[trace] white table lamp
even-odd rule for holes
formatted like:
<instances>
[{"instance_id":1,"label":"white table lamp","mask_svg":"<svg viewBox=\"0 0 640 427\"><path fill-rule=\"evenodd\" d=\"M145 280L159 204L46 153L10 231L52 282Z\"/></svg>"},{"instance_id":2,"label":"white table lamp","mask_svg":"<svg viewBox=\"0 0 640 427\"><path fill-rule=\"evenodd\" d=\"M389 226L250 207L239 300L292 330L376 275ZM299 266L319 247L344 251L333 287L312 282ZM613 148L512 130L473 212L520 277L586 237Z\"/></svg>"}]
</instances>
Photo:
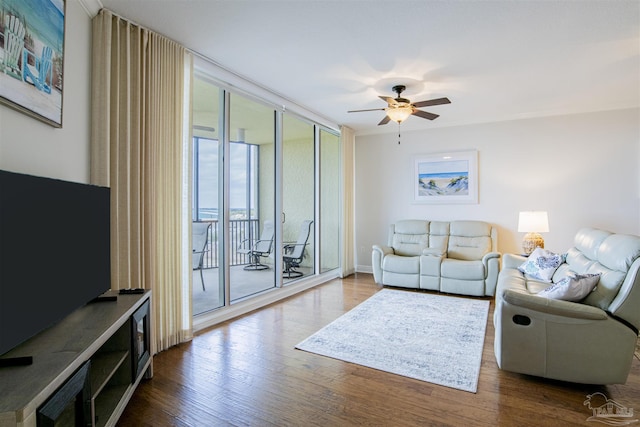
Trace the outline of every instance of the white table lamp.
<instances>
[{"instance_id":1,"label":"white table lamp","mask_svg":"<svg viewBox=\"0 0 640 427\"><path fill-rule=\"evenodd\" d=\"M548 216L546 211L526 211L519 213L518 232L523 232L527 233L523 239L523 250L525 255L529 255L537 247L544 248L544 239L539 233L549 231Z\"/></svg>"}]
</instances>

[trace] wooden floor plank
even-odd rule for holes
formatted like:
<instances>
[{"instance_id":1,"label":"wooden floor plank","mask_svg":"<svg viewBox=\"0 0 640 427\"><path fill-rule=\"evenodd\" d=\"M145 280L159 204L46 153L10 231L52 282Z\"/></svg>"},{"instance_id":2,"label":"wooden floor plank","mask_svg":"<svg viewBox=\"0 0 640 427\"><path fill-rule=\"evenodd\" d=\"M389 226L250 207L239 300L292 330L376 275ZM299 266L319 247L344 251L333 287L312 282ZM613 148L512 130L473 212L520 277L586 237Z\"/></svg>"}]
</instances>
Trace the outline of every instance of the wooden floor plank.
<instances>
[{"instance_id":1,"label":"wooden floor plank","mask_svg":"<svg viewBox=\"0 0 640 427\"><path fill-rule=\"evenodd\" d=\"M336 280L212 328L197 335L193 341L175 347L154 356L154 378L141 383L119 421L118 426L340 426L361 425L384 426L584 426L591 413L583 404L587 395L598 391L640 413L640 361L635 357L627 384L610 386L581 385L547 380L498 370L493 350L493 300L490 307L477 393L470 393L432 384L297 350L294 346L380 290L369 274L357 274L341 280Z\"/></svg>"}]
</instances>

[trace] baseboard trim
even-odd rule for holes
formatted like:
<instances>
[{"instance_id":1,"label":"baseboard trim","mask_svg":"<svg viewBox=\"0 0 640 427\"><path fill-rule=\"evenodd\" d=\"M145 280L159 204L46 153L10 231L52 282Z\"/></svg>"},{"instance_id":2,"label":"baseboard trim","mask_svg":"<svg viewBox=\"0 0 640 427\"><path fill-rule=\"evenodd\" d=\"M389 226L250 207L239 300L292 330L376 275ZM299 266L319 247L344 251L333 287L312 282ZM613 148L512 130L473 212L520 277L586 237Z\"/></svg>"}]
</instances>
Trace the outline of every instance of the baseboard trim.
<instances>
[{"instance_id":1,"label":"baseboard trim","mask_svg":"<svg viewBox=\"0 0 640 427\"><path fill-rule=\"evenodd\" d=\"M373 274L372 266L368 265L358 265L356 268L356 272L367 273Z\"/></svg>"}]
</instances>

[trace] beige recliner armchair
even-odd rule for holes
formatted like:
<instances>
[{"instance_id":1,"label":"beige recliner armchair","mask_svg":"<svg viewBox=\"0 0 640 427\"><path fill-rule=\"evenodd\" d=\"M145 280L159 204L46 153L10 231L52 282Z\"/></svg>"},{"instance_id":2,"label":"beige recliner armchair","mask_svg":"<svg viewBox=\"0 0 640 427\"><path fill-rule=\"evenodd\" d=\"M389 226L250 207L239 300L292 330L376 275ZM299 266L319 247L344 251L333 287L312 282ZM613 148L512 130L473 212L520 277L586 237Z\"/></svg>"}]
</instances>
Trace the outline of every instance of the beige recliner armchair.
<instances>
[{"instance_id":1,"label":"beige recliner armchair","mask_svg":"<svg viewBox=\"0 0 640 427\"><path fill-rule=\"evenodd\" d=\"M622 384L626 382L631 366L640 323L640 237L612 233L598 229L586 228L578 231L574 241L575 246L567 251L566 260L554 273L552 281L556 283L567 275L570 270L580 274L601 274L595 289L579 302L543 298L536 294L551 284L533 279L517 270L526 258L508 254L504 255L496 292L494 317L495 335L494 350L499 367L504 370L559 380L589 384Z\"/></svg>"}]
</instances>

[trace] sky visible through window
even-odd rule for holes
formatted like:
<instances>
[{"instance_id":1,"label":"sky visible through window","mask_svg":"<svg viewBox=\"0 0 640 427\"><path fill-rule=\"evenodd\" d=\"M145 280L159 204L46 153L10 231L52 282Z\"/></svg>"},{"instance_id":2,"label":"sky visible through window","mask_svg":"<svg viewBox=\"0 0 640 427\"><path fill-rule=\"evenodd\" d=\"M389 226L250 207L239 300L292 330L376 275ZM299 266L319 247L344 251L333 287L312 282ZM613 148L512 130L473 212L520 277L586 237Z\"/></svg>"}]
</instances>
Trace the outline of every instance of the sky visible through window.
<instances>
[{"instance_id":1,"label":"sky visible through window","mask_svg":"<svg viewBox=\"0 0 640 427\"><path fill-rule=\"evenodd\" d=\"M219 194L218 175L218 141L199 137L199 148L199 201L200 219L218 219L218 198ZM251 146L247 144L231 142L230 147L230 205L231 219L247 218L243 213L246 209L247 201L247 152Z\"/></svg>"}]
</instances>

